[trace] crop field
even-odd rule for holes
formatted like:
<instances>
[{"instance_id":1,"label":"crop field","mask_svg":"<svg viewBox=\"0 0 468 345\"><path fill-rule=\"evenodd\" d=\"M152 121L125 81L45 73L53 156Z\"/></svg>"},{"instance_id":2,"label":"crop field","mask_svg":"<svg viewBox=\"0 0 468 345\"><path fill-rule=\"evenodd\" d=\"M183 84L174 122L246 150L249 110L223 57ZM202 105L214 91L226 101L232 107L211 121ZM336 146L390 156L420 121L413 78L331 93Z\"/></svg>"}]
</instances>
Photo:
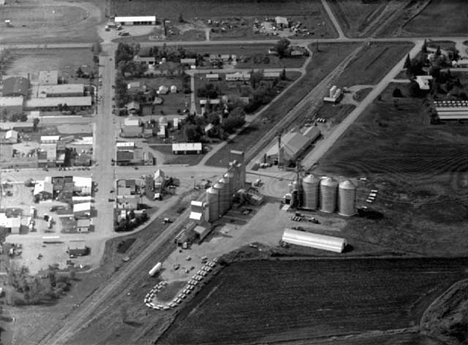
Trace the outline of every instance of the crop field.
<instances>
[{"instance_id":1,"label":"crop field","mask_svg":"<svg viewBox=\"0 0 468 345\"><path fill-rule=\"evenodd\" d=\"M467 276L468 259L422 259L415 259L288 260L274 261L250 261L233 263L225 268L192 300L188 302L166 333L159 339L158 344L251 344L306 340L374 331L382 331L416 326L428 305L455 282Z\"/></svg>"},{"instance_id":2,"label":"crop field","mask_svg":"<svg viewBox=\"0 0 468 345\"><path fill-rule=\"evenodd\" d=\"M166 18L172 20L176 20L181 13L185 19L220 17L227 16L233 17L252 16L285 16L304 15L313 16L321 13L328 20L324 10L319 0L290 0L286 1L280 0L261 1L249 0L234 0L236 1L225 0L160 0L156 2L147 0L134 0L130 2L127 0L112 0L111 13L115 13L118 15L140 15L145 12L147 15L154 14L160 18Z\"/></svg>"},{"instance_id":3,"label":"crop field","mask_svg":"<svg viewBox=\"0 0 468 345\"><path fill-rule=\"evenodd\" d=\"M467 4L465 0L432 0L426 8L418 15L402 28L407 32L414 35L431 36L436 35L440 36L449 35L457 35L466 36L467 30Z\"/></svg>"},{"instance_id":4,"label":"crop field","mask_svg":"<svg viewBox=\"0 0 468 345\"><path fill-rule=\"evenodd\" d=\"M66 26L75 24L87 18L87 14L85 10L79 7L71 6L5 6L0 13L0 20L3 24L5 20L10 20L12 25L15 27L24 25L29 28L48 27Z\"/></svg>"},{"instance_id":5,"label":"crop field","mask_svg":"<svg viewBox=\"0 0 468 345\"><path fill-rule=\"evenodd\" d=\"M375 43L364 47L359 53L357 57L352 61L348 67L338 79L336 83L339 87L357 85L373 85L378 83L393 67L399 61L410 51L413 46L413 43Z\"/></svg>"},{"instance_id":6,"label":"crop field","mask_svg":"<svg viewBox=\"0 0 468 345\"><path fill-rule=\"evenodd\" d=\"M229 162L229 154L230 150L237 150L246 151L252 146L266 133L288 112L305 96L344 59L357 47L353 44L320 44L320 52L315 52L312 61L306 67L306 75L290 89L282 94L270 104L268 110L263 115L253 122L234 139L221 149L207 161L207 165L225 167Z\"/></svg>"}]
</instances>

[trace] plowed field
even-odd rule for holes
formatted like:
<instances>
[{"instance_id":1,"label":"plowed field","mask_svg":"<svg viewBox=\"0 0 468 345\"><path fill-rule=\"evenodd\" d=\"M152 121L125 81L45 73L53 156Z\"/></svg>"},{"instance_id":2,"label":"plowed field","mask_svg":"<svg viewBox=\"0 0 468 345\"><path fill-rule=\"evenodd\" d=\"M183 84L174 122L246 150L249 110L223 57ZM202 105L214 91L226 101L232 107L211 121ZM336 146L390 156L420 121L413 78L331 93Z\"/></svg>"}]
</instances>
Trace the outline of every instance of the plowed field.
<instances>
[{"instance_id":1,"label":"plowed field","mask_svg":"<svg viewBox=\"0 0 468 345\"><path fill-rule=\"evenodd\" d=\"M174 323L157 343L162 344L252 344L288 341L302 341L326 337L356 334L376 330L387 330L409 328L417 325L423 312L435 297L439 295L456 281L467 276L468 259L357 259L345 260L326 260L252 261L234 263L227 267L206 286L199 295L187 304Z\"/></svg>"}]
</instances>

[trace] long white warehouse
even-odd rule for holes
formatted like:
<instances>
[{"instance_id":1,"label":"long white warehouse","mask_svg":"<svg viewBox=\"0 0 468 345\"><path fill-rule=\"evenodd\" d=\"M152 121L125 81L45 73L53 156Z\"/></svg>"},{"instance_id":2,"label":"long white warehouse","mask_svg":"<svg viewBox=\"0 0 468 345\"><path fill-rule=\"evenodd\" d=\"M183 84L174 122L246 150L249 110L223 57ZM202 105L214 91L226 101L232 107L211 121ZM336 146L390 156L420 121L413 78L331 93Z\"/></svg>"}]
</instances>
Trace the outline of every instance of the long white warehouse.
<instances>
[{"instance_id":1,"label":"long white warehouse","mask_svg":"<svg viewBox=\"0 0 468 345\"><path fill-rule=\"evenodd\" d=\"M329 236L310 233L302 231L298 231L286 228L284 232L282 239L284 242L296 245L305 246L325 250L342 253L347 243L345 239L336 237Z\"/></svg>"}]
</instances>

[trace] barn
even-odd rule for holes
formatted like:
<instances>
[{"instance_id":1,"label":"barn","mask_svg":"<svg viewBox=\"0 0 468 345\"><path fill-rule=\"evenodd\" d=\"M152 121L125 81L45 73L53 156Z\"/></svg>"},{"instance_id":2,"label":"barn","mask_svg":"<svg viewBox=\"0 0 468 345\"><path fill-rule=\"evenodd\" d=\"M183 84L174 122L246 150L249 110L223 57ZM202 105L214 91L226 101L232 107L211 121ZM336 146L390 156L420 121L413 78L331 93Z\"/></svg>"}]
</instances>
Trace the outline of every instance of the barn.
<instances>
[{"instance_id":1,"label":"barn","mask_svg":"<svg viewBox=\"0 0 468 345\"><path fill-rule=\"evenodd\" d=\"M342 253L347 244L346 240L342 238L335 237L311 233L289 229L285 229L282 239L284 242L296 245L309 247L319 249Z\"/></svg>"}]
</instances>

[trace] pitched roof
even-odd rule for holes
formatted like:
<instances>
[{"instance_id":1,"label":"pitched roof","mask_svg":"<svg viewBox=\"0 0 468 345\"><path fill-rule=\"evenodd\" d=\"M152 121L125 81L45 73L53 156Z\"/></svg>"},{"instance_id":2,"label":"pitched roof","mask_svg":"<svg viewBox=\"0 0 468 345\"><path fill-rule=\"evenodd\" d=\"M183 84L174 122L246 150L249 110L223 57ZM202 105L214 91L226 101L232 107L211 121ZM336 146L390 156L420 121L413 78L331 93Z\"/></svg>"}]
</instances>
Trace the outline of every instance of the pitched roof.
<instances>
[{"instance_id":1,"label":"pitched roof","mask_svg":"<svg viewBox=\"0 0 468 345\"><path fill-rule=\"evenodd\" d=\"M23 77L10 77L12 78L8 78L3 81L3 96L18 95L27 96L29 87L30 84L28 79Z\"/></svg>"},{"instance_id":2,"label":"pitched roof","mask_svg":"<svg viewBox=\"0 0 468 345\"><path fill-rule=\"evenodd\" d=\"M50 193L48 194L53 194L53 185L51 182L41 181L37 181L34 188L34 195L37 195L43 192Z\"/></svg>"}]
</instances>

